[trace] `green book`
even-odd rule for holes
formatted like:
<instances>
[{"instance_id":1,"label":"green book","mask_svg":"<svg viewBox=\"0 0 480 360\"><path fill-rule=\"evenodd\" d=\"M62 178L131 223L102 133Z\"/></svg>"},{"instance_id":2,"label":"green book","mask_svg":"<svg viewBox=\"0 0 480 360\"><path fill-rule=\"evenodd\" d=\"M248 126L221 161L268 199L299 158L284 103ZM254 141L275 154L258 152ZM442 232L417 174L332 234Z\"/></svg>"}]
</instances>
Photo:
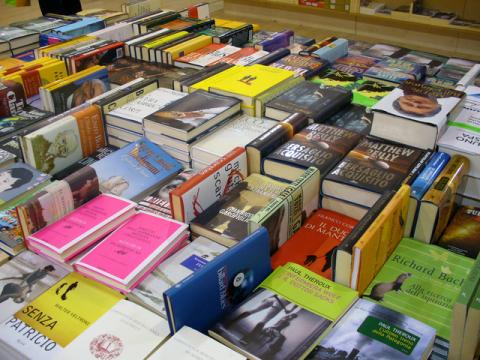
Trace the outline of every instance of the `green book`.
<instances>
[{"instance_id":1,"label":"green book","mask_svg":"<svg viewBox=\"0 0 480 360\"><path fill-rule=\"evenodd\" d=\"M367 107L371 107L392 91L396 87L369 80L360 80L356 82L355 87L352 91L353 95L352 103L354 104L361 105Z\"/></svg>"},{"instance_id":2,"label":"green book","mask_svg":"<svg viewBox=\"0 0 480 360\"><path fill-rule=\"evenodd\" d=\"M468 309L468 313L465 328L462 347L461 356L459 359L473 359L475 354L480 333L480 286L477 286L476 291Z\"/></svg>"},{"instance_id":3,"label":"green book","mask_svg":"<svg viewBox=\"0 0 480 360\"><path fill-rule=\"evenodd\" d=\"M473 337L466 332L465 331L465 327L467 319L467 313L469 305L476 300L474 296L480 280L480 256L478 256L475 261L472 268L467 277L464 284L461 289L453 308L452 323L452 329L456 329L451 334L449 355L453 359L461 359L462 345L464 339L464 335L468 337Z\"/></svg>"},{"instance_id":4,"label":"green book","mask_svg":"<svg viewBox=\"0 0 480 360\"><path fill-rule=\"evenodd\" d=\"M437 330L437 335L447 340L451 340L451 331L453 308L475 260L455 254L438 246L428 244L412 239L404 238L392 254L365 292L364 297L369 298L385 306L421 321L431 326Z\"/></svg>"}]
</instances>

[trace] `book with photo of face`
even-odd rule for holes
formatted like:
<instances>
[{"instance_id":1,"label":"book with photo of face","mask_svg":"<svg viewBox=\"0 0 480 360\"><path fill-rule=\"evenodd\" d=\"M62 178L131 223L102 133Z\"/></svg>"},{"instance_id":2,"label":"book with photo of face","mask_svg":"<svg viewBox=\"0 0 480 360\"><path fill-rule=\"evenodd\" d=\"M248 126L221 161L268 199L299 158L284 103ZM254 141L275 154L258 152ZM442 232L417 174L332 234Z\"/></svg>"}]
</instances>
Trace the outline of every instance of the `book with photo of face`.
<instances>
[{"instance_id":1,"label":"book with photo of face","mask_svg":"<svg viewBox=\"0 0 480 360\"><path fill-rule=\"evenodd\" d=\"M453 90L425 84L412 80L407 80L372 107L374 114L370 135L425 149L431 149L435 147L438 139L446 129L447 121L456 117L462 108L462 104L466 94L461 91Z\"/></svg>"}]
</instances>

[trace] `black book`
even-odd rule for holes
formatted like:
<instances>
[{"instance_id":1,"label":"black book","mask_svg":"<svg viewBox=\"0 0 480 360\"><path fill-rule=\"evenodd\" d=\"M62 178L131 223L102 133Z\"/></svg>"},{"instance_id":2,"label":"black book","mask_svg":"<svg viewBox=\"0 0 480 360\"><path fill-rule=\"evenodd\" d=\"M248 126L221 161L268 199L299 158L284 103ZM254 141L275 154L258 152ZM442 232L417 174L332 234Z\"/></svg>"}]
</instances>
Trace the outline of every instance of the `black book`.
<instances>
[{"instance_id":1,"label":"black book","mask_svg":"<svg viewBox=\"0 0 480 360\"><path fill-rule=\"evenodd\" d=\"M249 64L247 65L250 66L256 64L267 65L271 64L276 61L290 54L290 50L286 48L283 48L276 50L267 55L256 60Z\"/></svg>"},{"instance_id":2,"label":"black book","mask_svg":"<svg viewBox=\"0 0 480 360\"><path fill-rule=\"evenodd\" d=\"M238 47L240 47L253 40L253 25L249 24L246 24L242 26L234 29L221 27L213 27L209 29L203 30L200 33L205 35L212 36L213 42L216 43L222 43L227 44Z\"/></svg>"},{"instance_id":3,"label":"black book","mask_svg":"<svg viewBox=\"0 0 480 360\"><path fill-rule=\"evenodd\" d=\"M326 175L358 142L363 135L347 130L329 125L315 123L308 126L295 135L289 140L266 157L263 162L263 170L265 174L271 177L282 180L293 181L303 174L304 171L311 166L315 167L319 170L322 177Z\"/></svg>"},{"instance_id":4,"label":"black book","mask_svg":"<svg viewBox=\"0 0 480 360\"><path fill-rule=\"evenodd\" d=\"M152 62L168 64L166 55L164 54L163 50L167 49L174 46L193 39L201 35L197 33L190 33L180 38L173 40L151 49L149 49L149 56Z\"/></svg>"},{"instance_id":5,"label":"black book","mask_svg":"<svg viewBox=\"0 0 480 360\"><path fill-rule=\"evenodd\" d=\"M351 91L337 87L327 87L307 81L305 81L292 88L270 101L266 105L265 116L278 120L282 120L294 112L302 112L308 117L311 122L323 122L345 106L351 103L352 97Z\"/></svg>"},{"instance_id":6,"label":"black book","mask_svg":"<svg viewBox=\"0 0 480 360\"><path fill-rule=\"evenodd\" d=\"M204 68L192 74L187 74L183 76L178 79L173 81L173 89L177 91L188 92L189 86L201 81L227 69L234 66L233 64L223 63L217 63L217 64L210 66Z\"/></svg>"},{"instance_id":7,"label":"black book","mask_svg":"<svg viewBox=\"0 0 480 360\"><path fill-rule=\"evenodd\" d=\"M379 139L365 138L327 175L322 184L322 191L324 195L351 202L366 207L370 207L387 191L392 190L396 191L409 175L412 169L425 153L420 149Z\"/></svg>"},{"instance_id":8,"label":"black book","mask_svg":"<svg viewBox=\"0 0 480 360\"><path fill-rule=\"evenodd\" d=\"M137 27L137 32L142 33L146 33L151 31L155 28L161 25L172 21L176 19L180 18L180 14L176 12L165 12L167 13L162 13L157 16L145 20L134 25ZM154 31L157 29L153 30Z\"/></svg>"},{"instance_id":9,"label":"black book","mask_svg":"<svg viewBox=\"0 0 480 360\"><path fill-rule=\"evenodd\" d=\"M172 137L182 141L188 141L196 137L227 118L240 111L241 101L237 99L220 95L210 93L202 90L199 90L170 104L156 112L148 116L144 120L144 128L146 132L158 133Z\"/></svg>"},{"instance_id":10,"label":"black book","mask_svg":"<svg viewBox=\"0 0 480 360\"><path fill-rule=\"evenodd\" d=\"M29 105L25 105L22 111L13 116L7 117L0 119L0 141L9 139L18 134L28 130L33 125L53 116L53 113L39 109Z\"/></svg>"},{"instance_id":11,"label":"black book","mask_svg":"<svg viewBox=\"0 0 480 360\"><path fill-rule=\"evenodd\" d=\"M370 108L360 105L354 104L350 104L341 109L341 110L326 120L325 124L331 125L343 128L352 131L357 132L363 135L368 135L370 131L373 117L373 113Z\"/></svg>"},{"instance_id":12,"label":"black book","mask_svg":"<svg viewBox=\"0 0 480 360\"><path fill-rule=\"evenodd\" d=\"M308 118L302 113L294 113L255 139L246 146L249 173L263 173L262 164L262 159L287 141L292 138L292 136L308 125Z\"/></svg>"}]
</instances>

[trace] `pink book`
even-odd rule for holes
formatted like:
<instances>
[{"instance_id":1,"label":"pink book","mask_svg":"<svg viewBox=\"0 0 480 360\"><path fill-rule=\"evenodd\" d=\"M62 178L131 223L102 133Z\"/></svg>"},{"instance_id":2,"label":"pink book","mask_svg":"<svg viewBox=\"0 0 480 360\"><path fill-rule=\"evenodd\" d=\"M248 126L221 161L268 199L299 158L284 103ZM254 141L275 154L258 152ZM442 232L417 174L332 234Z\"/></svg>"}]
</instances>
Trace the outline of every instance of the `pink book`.
<instances>
[{"instance_id":1,"label":"pink book","mask_svg":"<svg viewBox=\"0 0 480 360\"><path fill-rule=\"evenodd\" d=\"M162 260L174 249L182 245L188 235L188 225L150 213L138 212L78 261L74 265L75 270L82 274L122 291L128 291L134 286Z\"/></svg>"},{"instance_id":2,"label":"pink book","mask_svg":"<svg viewBox=\"0 0 480 360\"><path fill-rule=\"evenodd\" d=\"M101 194L68 214L61 219L45 227L27 238L26 243L34 251L42 253L56 260L65 261L71 258L109 233L117 226L133 215L135 211L136 203L113 195Z\"/></svg>"}]
</instances>

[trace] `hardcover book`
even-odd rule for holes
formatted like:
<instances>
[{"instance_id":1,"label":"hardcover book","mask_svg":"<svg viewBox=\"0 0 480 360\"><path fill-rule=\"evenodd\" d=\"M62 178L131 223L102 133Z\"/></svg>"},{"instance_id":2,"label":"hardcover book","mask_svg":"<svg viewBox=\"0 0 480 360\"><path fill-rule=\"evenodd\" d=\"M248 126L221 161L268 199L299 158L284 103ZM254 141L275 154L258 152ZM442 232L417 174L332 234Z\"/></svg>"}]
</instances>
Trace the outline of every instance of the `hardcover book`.
<instances>
[{"instance_id":1,"label":"hardcover book","mask_svg":"<svg viewBox=\"0 0 480 360\"><path fill-rule=\"evenodd\" d=\"M377 82L368 80L358 80L355 86L352 90L353 96L352 103L360 105L367 107L371 107L373 106L392 91L396 88L395 87Z\"/></svg>"},{"instance_id":2,"label":"hardcover book","mask_svg":"<svg viewBox=\"0 0 480 360\"><path fill-rule=\"evenodd\" d=\"M424 84L408 79L377 103L373 108L374 112L371 135L413 146L428 149L434 148L440 135L444 132L449 118L455 118L456 112L461 110L460 104L466 94L460 91L447 89Z\"/></svg>"},{"instance_id":3,"label":"hardcover book","mask_svg":"<svg viewBox=\"0 0 480 360\"><path fill-rule=\"evenodd\" d=\"M123 224L80 259L75 262L74 266L75 270L106 285L123 292L128 292L139 284L160 262L164 260L183 244L188 236L188 225L145 212L138 212L126 220Z\"/></svg>"},{"instance_id":4,"label":"hardcover book","mask_svg":"<svg viewBox=\"0 0 480 360\"><path fill-rule=\"evenodd\" d=\"M263 170L265 174L283 180L293 181L306 169L311 166L316 167L320 172L321 177L326 176L330 171L360 140L362 136L358 133L328 125L320 124L311 124L293 136L294 137L264 158L263 163Z\"/></svg>"},{"instance_id":5,"label":"hardcover book","mask_svg":"<svg viewBox=\"0 0 480 360\"><path fill-rule=\"evenodd\" d=\"M342 87L349 90L353 89L356 86L357 76L346 72L330 68L321 74L311 79L312 82L326 86L337 87Z\"/></svg>"},{"instance_id":6,"label":"hardcover book","mask_svg":"<svg viewBox=\"0 0 480 360\"><path fill-rule=\"evenodd\" d=\"M275 360L279 359L286 360L303 359L308 355L321 338L327 334L331 327L354 302L358 297L355 291L326 279L296 264L290 263L278 268L260 284L259 288L235 309L210 329L209 335L251 359Z\"/></svg>"},{"instance_id":7,"label":"hardcover book","mask_svg":"<svg viewBox=\"0 0 480 360\"><path fill-rule=\"evenodd\" d=\"M398 189L401 184L422 155L422 150L414 148L371 138L365 138L327 175L322 184L322 190L323 194L364 206L371 207L385 191Z\"/></svg>"},{"instance_id":8,"label":"hardcover book","mask_svg":"<svg viewBox=\"0 0 480 360\"><path fill-rule=\"evenodd\" d=\"M1 303L0 307L1 311L0 320L2 323L23 307L36 298L64 277L70 272L67 269L29 251L23 251L8 262L0 267L0 294Z\"/></svg>"},{"instance_id":9,"label":"hardcover book","mask_svg":"<svg viewBox=\"0 0 480 360\"><path fill-rule=\"evenodd\" d=\"M474 261L469 258L455 254L438 246L425 244L414 239L404 238L392 254L365 292L364 297L380 303L384 306L412 317L436 329L437 335L449 341L451 333L452 309Z\"/></svg>"},{"instance_id":10,"label":"hardcover book","mask_svg":"<svg viewBox=\"0 0 480 360\"><path fill-rule=\"evenodd\" d=\"M426 71L425 65L398 59L391 58L380 61L364 72L363 77L372 80L389 84L399 84L409 79L414 80L422 80L425 75Z\"/></svg>"},{"instance_id":11,"label":"hardcover book","mask_svg":"<svg viewBox=\"0 0 480 360\"><path fill-rule=\"evenodd\" d=\"M232 246L242 241L249 233L249 226L248 222L251 218L268 204L271 199L279 195L289 184L280 182L258 174L252 174L244 180L240 182L231 190L227 193L219 197L217 201L207 208L191 221L191 227L192 233L206 237L218 242L226 246Z\"/></svg>"},{"instance_id":12,"label":"hardcover book","mask_svg":"<svg viewBox=\"0 0 480 360\"><path fill-rule=\"evenodd\" d=\"M368 135L370 131L373 118L373 112L368 108L364 106L355 104L351 103L353 104L348 105L343 108L338 112L325 121L325 124L342 128L351 131L356 132L362 135Z\"/></svg>"},{"instance_id":13,"label":"hardcover book","mask_svg":"<svg viewBox=\"0 0 480 360\"><path fill-rule=\"evenodd\" d=\"M10 138L24 131L28 131L28 128L33 125L39 123L53 115L53 113L39 109L29 105L25 105L20 112L15 115L11 116L7 116L3 117L0 121L0 138L5 139Z\"/></svg>"},{"instance_id":14,"label":"hardcover book","mask_svg":"<svg viewBox=\"0 0 480 360\"><path fill-rule=\"evenodd\" d=\"M145 118L144 125L145 131L167 135L183 141L188 141L214 126L223 120L236 113L240 110L240 101L237 99L213 94L202 90L199 90L171 104L166 106L160 110L153 113Z\"/></svg>"},{"instance_id":15,"label":"hardcover book","mask_svg":"<svg viewBox=\"0 0 480 360\"><path fill-rule=\"evenodd\" d=\"M359 55L347 55L349 56L342 57L336 60L332 67L333 69L345 72L357 76L362 76L367 70L378 62L378 60L373 58Z\"/></svg>"},{"instance_id":16,"label":"hardcover book","mask_svg":"<svg viewBox=\"0 0 480 360\"><path fill-rule=\"evenodd\" d=\"M20 224L18 220L18 216L16 208L12 207L13 208L8 208L0 212L0 250L1 250L13 256L14 256L25 250L25 246L23 233Z\"/></svg>"},{"instance_id":17,"label":"hardcover book","mask_svg":"<svg viewBox=\"0 0 480 360\"><path fill-rule=\"evenodd\" d=\"M340 320L312 352L308 358L314 360L329 359L337 355L345 354L351 358L369 357L373 354L378 354L374 356L379 360L391 360L426 359L431 352L435 339L435 329L409 316L360 298Z\"/></svg>"},{"instance_id":18,"label":"hardcover book","mask_svg":"<svg viewBox=\"0 0 480 360\"><path fill-rule=\"evenodd\" d=\"M287 263L292 262L300 265L328 279L332 279L332 272L331 268L333 251L351 231L358 221L345 215L328 210L323 209L319 209L306 220L298 231L284 244L279 249L272 257L272 266L274 269Z\"/></svg>"},{"instance_id":19,"label":"hardcover book","mask_svg":"<svg viewBox=\"0 0 480 360\"><path fill-rule=\"evenodd\" d=\"M293 44L294 38L294 32L291 30L285 30L280 32L276 32L264 39L255 43L254 48L265 51L272 52L281 48L286 48ZM255 42L255 35L253 41ZM258 40L258 34L257 37Z\"/></svg>"},{"instance_id":20,"label":"hardcover book","mask_svg":"<svg viewBox=\"0 0 480 360\"><path fill-rule=\"evenodd\" d=\"M216 257L223 253L227 248L204 237L198 237L164 261L157 267L128 295L129 299L133 300L165 318L167 317L165 305L163 297L163 293L187 277L201 269L208 263Z\"/></svg>"},{"instance_id":21,"label":"hardcover book","mask_svg":"<svg viewBox=\"0 0 480 360\"><path fill-rule=\"evenodd\" d=\"M236 246L224 252L188 277L181 281L175 286L164 292L164 296L171 333L174 334L184 326L192 327L200 331L205 332L246 298L271 272L269 254L268 235L266 229L260 229L246 238ZM191 300L195 299L194 305Z\"/></svg>"},{"instance_id":22,"label":"hardcover book","mask_svg":"<svg viewBox=\"0 0 480 360\"><path fill-rule=\"evenodd\" d=\"M12 116L14 116L22 111L26 104L26 96L25 91L21 84L17 82L10 80L2 80L0 83L0 115L2 118Z\"/></svg>"},{"instance_id":23,"label":"hardcover book","mask_svg":"<svg viewBox=\"0 0 480 360\"><path fill-rule=\"evenodd\" d=\"M299 55L295 54L290 54L275 62L274 62L268 66L284 69L294 72L296 77L298 76L302 76L307 79L312 77L316 75L322 71L328 64L326 61L316 57Z\"/></svg>"},{"instance_id":24,"label":"hardcover book","mask_svg":"<svg viewBox=\"0 0 480 360\"><path fill-rule=\"evenodd\" d=\"M239 182L243 181L248 176L247 165L247 158L245 150L241 147L237 147L220 158L174 190L169 193L173 218L184 222L189 223L223 196L235 188Z\"/></svg>"},{"instance_id":25,"label":"hardcover book","mask_svg":"<svg viewBox=\"0 0 480 360\"><path fill-rule=\"evenodd\" d=\"M26 240L27 246L34 251L42 254L61 262L66 261L70 259L97 241L110 232L123 221L132 216L135 209L135 203L110 195L101 194L78 208L56 222L49 225L29 236Z\"/></svg>"},{"instance_id":26,"label":"hardcover book","mask_svg":"<svg viewBox=\"0 0 480 360\"><path fill-rule=\"evenodd\" d=\"M311 122L321 122L334 114L342 108L351 102L352 96L351 92L341 88L325 88L320 85L307 81L305 81L287 91L281 95L270 101L266 105L265 116L279 120L283 120L288 116L295 112L302 112L308 117Z\"/></svg>"}]
</instances>

